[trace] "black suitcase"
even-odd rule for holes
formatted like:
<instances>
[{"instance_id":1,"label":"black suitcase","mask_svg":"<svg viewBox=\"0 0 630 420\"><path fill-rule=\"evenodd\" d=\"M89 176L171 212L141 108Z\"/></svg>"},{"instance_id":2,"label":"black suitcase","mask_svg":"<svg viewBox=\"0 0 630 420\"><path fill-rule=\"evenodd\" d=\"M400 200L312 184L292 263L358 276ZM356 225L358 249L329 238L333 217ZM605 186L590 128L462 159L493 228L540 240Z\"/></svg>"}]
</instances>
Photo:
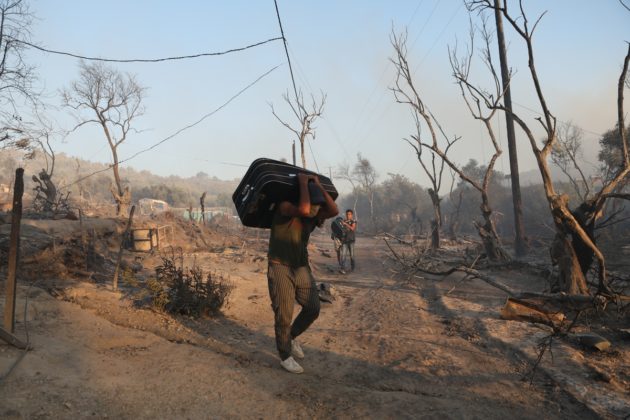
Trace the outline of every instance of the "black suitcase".
<instances>
[{"instance_id":1,"label":"black suitcase","mask_svg":"<svg viewBox=\"0 0 630 420\"><path fill-rule=\"evenodd\" d=\"M342 223L343 219L342 217L337 217L331 222L331 226L332 236L343 241L345 239L346 235L346 229Z\"/></svg>"},{"instance_id":2,"label":"black suitcase","mask_svg":"<svg viewBox=\"0 0 630 420\"><path fill-rule=\"evenodd\" d=\"M243 225L251 227L270 228L276 203L287 200L297 202L299 195L299 190L296 176L300 172L317 175L323 187L335 200L338 196L338 192L329 177L283 162L265 158L258 158L250 166L232 196L236 208L240 219Z\"/></svg>"}]
</instances>

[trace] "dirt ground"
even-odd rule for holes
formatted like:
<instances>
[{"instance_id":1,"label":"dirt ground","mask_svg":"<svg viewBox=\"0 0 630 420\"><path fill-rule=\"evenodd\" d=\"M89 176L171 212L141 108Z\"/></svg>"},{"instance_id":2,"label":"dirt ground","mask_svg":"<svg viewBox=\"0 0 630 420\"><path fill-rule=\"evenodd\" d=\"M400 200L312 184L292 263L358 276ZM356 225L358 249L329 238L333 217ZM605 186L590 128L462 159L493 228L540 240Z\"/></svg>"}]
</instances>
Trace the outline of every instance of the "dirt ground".
<instances>
[{"instance_id":1,"label":"dirt ground","mask_svg":"<svg viewBox=\"0 0 630 420\"><path fill-rule=\"evenodd\" d=\"M322 304L321 316L301 338L305 354L303 375L289 374L280 368L273 336L273 317L267 290L264 238L240 244L198 244L194 252L184 252L186 262L227 275L235 287L223 316L199 319L166 315L134 306L129 286L115 292L93 276L82 281L63 278L39 283L21 282L18 292L18 321L15 335L29 338L33 348L9 375L0 380L0 418L379 418L622 418L630 413L630 340L614 339L612 352L597 355L560 342L545 356L531 383L528 376L537 353L537 342L550 331L536 325L499 319L499 312L507 296L478 280L467 280L456 274L444 279L419 277L410 280L397 275L382 240L360 237L356 245L357 271L344 275L335 271L331 242L323 232L315 235L311 254L317 279L333 285L336 301ZM12 365L22 352L0 342L0 376ZM140 263L148 273L159 260L157 256L126 254L127 259ZM514 287L527 280L532 288L537 280L516 271L502 278ZM613 369L614 379L603 382L596 377L601 370ZM29 296L25 325L23 317L25 298Z\"/></svg>"}]
</instances>

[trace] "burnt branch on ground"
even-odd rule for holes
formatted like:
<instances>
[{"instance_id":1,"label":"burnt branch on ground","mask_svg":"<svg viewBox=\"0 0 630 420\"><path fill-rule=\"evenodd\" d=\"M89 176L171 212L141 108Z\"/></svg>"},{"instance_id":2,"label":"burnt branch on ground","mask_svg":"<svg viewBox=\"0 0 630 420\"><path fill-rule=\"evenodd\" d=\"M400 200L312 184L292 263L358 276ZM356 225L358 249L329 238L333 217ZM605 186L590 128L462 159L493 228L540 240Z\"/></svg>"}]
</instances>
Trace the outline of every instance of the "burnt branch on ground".
<instances>
[{"instance_id":1,"label":"burnt branch on ground","mask_svg":"<svg viewBox=\"0 0 630 420\"><path fill-rule=\"evenodd\" d=\"M435 276L445 277L456 272L466 273L471 279L478 279L504 292L510 297L518 299L540 299L554 302L558 304L568 304L577 308L582 307L601 306L611 302L630 302L630 296L618 294L597 294L593 296L589 295L560 293L550 293L530 291L522 291L516 290L496 279L472 267L461 264L449 267L445 265L455 261L445 261L426 252L414 254L411 258L404 254L396 252L391 246L388 241L384 240L394 258L401 266L403 271L408 274L420 272ZM499 264L492 267L499 268Z\"/></svg>"}]
</instances>

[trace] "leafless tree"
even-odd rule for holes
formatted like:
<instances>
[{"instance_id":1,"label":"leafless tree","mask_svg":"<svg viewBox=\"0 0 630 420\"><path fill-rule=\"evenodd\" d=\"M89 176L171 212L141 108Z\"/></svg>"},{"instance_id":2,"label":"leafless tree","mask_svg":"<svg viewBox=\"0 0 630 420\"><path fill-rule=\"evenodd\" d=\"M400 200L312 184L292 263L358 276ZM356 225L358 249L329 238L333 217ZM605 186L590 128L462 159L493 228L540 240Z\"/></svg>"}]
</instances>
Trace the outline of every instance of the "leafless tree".
<instances>
[{"instance_id":1,"label":"leafless tree","mask_svg":"<svg viewBox=\"0 0 630 420\"><path fill-rule=\"evenodd\" d=\"M18 112L16 108L16 100L25 98L28 102L35 103L38 95L34 92L33 83L35 79L34 67L25 62L23 54L26 47L23 42L30 39L30 28L33 18L26 1L21 0L0 0L0 117L2 121L2 134L0 138L0 144L11 139L11 128L19 124Z\"/></svg>"},{"instance_id":2,"label":"leafless tree","mask_svg":"<svg viewBox=\"0 0 630 420\"><path fill-rule=\"evenodd\" d=\"M134 76L106 66L99 62L90 64L83 62L80 66L80 74L78 80L72 82L71 86L62 92L64 105L75 111L78 122L73 131L87 124L98 124L102 129L111 151L113 160L112 167L115 184L110 189L116 203L118 216L126 215L131 198L130 186L123 186L119 171L119 164L118 147L127 139L130 132L135 131L132 125L138 117L142 115L144 111L142 104L146 89L139 84Z\"/></svg>"},{"instance_id":3,"label":"leafless tree","mask_svg":"<svg viewBox=\"0 0 630 420\"><path fill-rule=\"evenodd\" d=\"M411 136L414 142L406 140L413 146L424 169L434 184L435 164L432 171L427 170L421 155L423 148L431 152L432 160L439 159L443 169L444 165L448 166L458 177L478 191L481 197L481 212L483 223L474 222L481 239L488 259L495 261L509 260L508 254L504 251L494 225L493 214L489 198L489 187L495 164L502 152L491 123L496 113L496 109L490 108L490 112L484 112L482 99L477 90L468 83L474 50L474 31L471 24L470 43L467 53L461 58L457 56L456 49L449 52L451 67L463 98L472 116L483 124L487 132L494 151L486 167L482 180L472 177L453 161L449 154L449 150L461 138L457 137L449 138L438 121L427 108L413 80L408 66L406 46L406 33L399 35L392 34L392 44L396 52L396 57L393 61L398 71L398 77L393 89L397 102L411 105L416 124L417 135ZM492 57L490 53L490 43L491 39L484 19L481 32L485 43L482 51L485 64L492 69ZM493 72L494 91L490 96L495 105L503 98L503 91L497 74ZM430 139L421 138L421 121L427 126L431 134ZM439 143L436 127L444 141ZM436 197L431 197L434 203L440 200Z\"/></svg>"},{"instance_id":4,"label":"leafless tree","mask_svg":"<svg viewBox=\"0 0 630 420\"><path fill-rule=\"evenodd\" d=\"M589 198L591 191L591 184L587 179L581 166L582 160L582 152L583 130L570 122L561 125L557 127L557 140L551 149L550 156L551 160L565 175L569 180L574 190L581 202L585 201Z\"/></svg>"},{"instance_id":5,"label":"leafless tree","mask_svg":"<svg viewBox=\"0 0 630 420\"><path fill-rule=\"evenodd\" d=\"M36 157L35 155L41 153L44 157L45 167L36 175L32 175L32 179L35 183L35 188L36 196L33 204L36 209L46 212L51 212L56 211L61 207L67 210L67 196L58 198L58 190L53 178L55 166L55 152L51 144L51 139L56 136L60 135L59 130L55 130L52 123L37 110L35 114L37 122L29 131L29 142L32 146L31 151L26 156L27 159Z\"/></svg>"},{"instance_id":6,"label":"leafless tree","mask_svg":"<svg viewBox=\"0 0 630 420\"><path fill-rule=\"evenodd\" d=\"M378 177L378 174L369 160L358 153L357 156L357 162L352 171L353 177L357 180L361 190L365 195L368 201L370 210L370 218L373 230L378 232L378 224L375 218L374 207L374 200L375 184Z\"/></svg>"},{"instance_id":7,"label":"leafless tree","mask_svg":"<svg viewBox=\"0 0 630 420\"><path fill-rule=\"evenodd\" d=\"M456 240L458 235L458 231L460 223L461 210L465 188L459 188L455 191L454 186L456 177L452 173L452 178L451 187L449 191L449 200L452 207L451 213L446 217L448 225L447 231L449 236L451 240Z\"/></svg>"},{"instance_id":8,"label":"leafless tree","mask_svg":"<svg viewBox=\"0 0 630 420\"><path fill-rule=\"evenodd\" d=\"M483 18L480 30L484 42L481 50L483 61L492 75L493 90L474 87L470 82L470 71L473 59L475 31L471 22L470 37L470 44L467 52L461 59L457 55L456 47L449 55L454 76L460 89L461 94L473 118L483 123L493 148L493 153L486 168L482 179L478 180L467 175L460 167L456 165L444 154L444 158L451 169L463 180L479 192L481 199L481 211L483 219L483 224L474 222L484 245L486 254L490 260L497 261L507 260L509 257L502 247L493 221L493 211L490 205L489 194L489 187L495 164L502 153L501 147L492 127L492 120L498 111L496 105L502 101L504 93L499 75L494 71L492 56L490 47L492 39L487 27L487 20ZM486 107L484 102L488 100L491 106Z\"/></svg>"},{"instance_id":9,"label":"leafless tree","mask_svg":"<svg viewBox=\"0 0 630 420\"><path fill-rule=\"evenodd\" d=\"M532 25L527 16L520 0L517 14L508 9L508 1L499 9L504 17L524 42L527 49L529 73L535 89L542 116L537 119L546 134L541 148L529 124L515 112L511 111L515 121L523 131L529 141L543 179L544 190L553 217L556 234L551 251L552 260L559 266L559 285L562 291L572 294L589 294L585 274L590 267L593 256L598 260L598 288L600 293L611 294L607 281L605 259L592 234L595 222L601 216L606 200L612 197L630 199L630 195L617 192L617 187L630 173L630 159L628 153L628 142L625 128L623 107L624 91L630 58L630 43L626 53L622 70L618 82L617 109L618 124L622 146L622 165L613 177L603 185L601 189L573 211L569 210L568 195L556 193L552 180L547 160L557 141L557 122L547 103L536 67L533 43L534 33L544 14L544 12ZM476 10L495 9L494 3L489 0L476 0L467 2L468 9L472 11ZM509 112L500 103L496 103L485 92L478 91L488 108Z\"/></svg>"},{"instance_id":10,"label":"leafless tree","mask_svg":"<svg viewBox=\"0 0 630 420\"><path fill-rule=\"evenodd\" d=\"M358 185L359 181L353 174L350 169L349 164L345 163L339 165L335 173L335 177L339 179L345 180L351 184L354 201L353 204L353 212L356 218L358 217L357 212L357 205L359 197L359 189Z\"/></svg>"},{"instance_id":11,"label":"leafless tree","mask_svg":"<svg viewBox=\"0 0 630 420\"><path fill-rule=\"evenodd\" d=\"M23 120L16 105L18 101L22 100L33 105L37 104L39 96L34 87L35 75L35 68L24 60L25 41L28 42L30 38L30 28L33 18L26 1L22 0L0 0L0 148L15 148L24 150L29 148L29 137L24 132Z\"/></svg>"},{"instance_id":12,"label":"leafless tree","mask_svg":"<svg viewBox=\"0 0 630 420\"><path fill-rule=\"evenodd\" d=\"M81 207L82 206L85 199L85 192L82 180L77 183L78 194L80 202ZM76 179L80 179L82 177L81 170L81 161L79 158L75 158L75 164L76 168L75 177Z\"/></svg>"},{"instance_id":13,"label":"leafless tree","mask_svg":"<svg viewBox=\"0 0 630 420\"><path fill-rule=\"evenodd\" d=\"M272 113L279 122L292 132L293 132L300 145L300 151L301 155L302 167L306 169L305 148L305 143L309 138L314 140L316 134L314 124L315 120L322 115L326 100L326 96L322 91L320 100L317 100L314 95L311 95L311 104L307 107L304 100L303 94L300 89L297 98L293 99L289 96L288 92L283 95L283 98L290 108L296 121L295 123L291 124L279 117L271 103L270 105Z\"/></svg>"},{"instance_id":14,"label":"leafless tree","mask_svg":"<svg viewBox=\"0 0 630 420\"><path fill-rule=\"evenodd\" d=\"M399 35L392 34L392 44L396 52L396 57L393 61L398 71L398 77L393 91L398 102L411 105L416 124L417 135L412 136L414 143L410 142L416 151L425 171L429 173L421 158L422 149L430 151L433 160L438 158L443 169L444 165L448 166L458 177L478 191L481 197L481 211L483 223L475 222L474 224L482 240L488 260L497 261L508 260L509 256L503 249L496 231L488 191L495 164L502 151L493 130L491 122L496 113L494 109L484 113L480 96L467 82L470 74L474 48L474 31L471 24L470 43L467 53L460 59L455 51L450 51L449 55L453 72L463 98L472 116L484 124L494 151L486 167L482 180L472 177L453 161L449 154L450 148L461 138L457 137L449 138L436 118L427 108L409 70L406 47L406 33ZM482 27L482 33L484 41L483 56L486 65L491 65L492 59L489 46L491 39L484 19ZM500 101L503 95L500 81L496 73L493 73L494 90L492 96L495 102ZM421 138L421 122L425 123L431 134L430 139ZM437 129L443 138L443 142L438 141Z\"/></svg>"},{"instance_id":15,"label":"leafless tree","mask_svg":"<svg viewBox=\"0 0 630 420\"><path fill-rule=\"evenodd\" d=\"M416 129L414 134L404 140L414 149L417 158L423 170L429 179L432 187L428 191L434 210L434 216L431 222L431 247L436 250L440 245L440 233L442 222L441 198L439 194L442 184L446 162L439 154L446 155L459 138L455 137L451 139L447 136L433 115L427 107L414 83L407 58L407 35L406 31L400 35L396 35L393 31L390 39L395 51L395 57L390 59L394 65L397 73L394 85L391 89L394 95L396 102L410 106ZM422 124L426 125L429 132L429 140L425 140L425 136L422 132ZM444 147L438 145L438 130L445 145Z\"/></svg>"}]
</instances>

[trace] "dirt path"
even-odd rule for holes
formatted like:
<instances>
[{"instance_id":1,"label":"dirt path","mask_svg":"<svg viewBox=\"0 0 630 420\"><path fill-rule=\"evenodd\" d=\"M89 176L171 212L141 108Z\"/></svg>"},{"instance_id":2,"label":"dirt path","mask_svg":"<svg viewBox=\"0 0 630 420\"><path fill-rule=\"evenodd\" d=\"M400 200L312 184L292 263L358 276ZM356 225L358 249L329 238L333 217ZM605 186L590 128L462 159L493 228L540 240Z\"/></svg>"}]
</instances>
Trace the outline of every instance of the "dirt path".
<instances>
[{"instance_id":1,"label":"dirt path","mask_svg":"<svg viewBox=\"0 0 630 420\"><path fill-rule=\"evenodd\" d=\"M521 418L591 418L593 413L567 395L542 374L532 385L522 380L525 360L485 327L483 318L496 318L485 305L497 298L478 284L455 290L449 298L443 296L450 283L419 282L409 283L394 279L383 262L383 249L379 242L366 239L357 244L358 269L347 276L332 272L333 259L314 255L319 280L333 284L338 298L333 304L323 304L321 316L301 339L306 354L304 375L290 375L279 368L273 337L273 318L267 293L264 261L253 254L239 259L226 255L197 255L197 261L229 274L237 287L224 317L210 320L174 319L149 311L133 309L120 295L85 283L64 291L64 300L55 299L39 287L31 290L27 325L34 348L9 377L0 383L0 418L328 418L332 417L405 418L504 418L514 416ZM0 343L0 372L4 372L19 352ZM329 248L331 244L321 235L316 238L318 246ZM27 289L20 288L19 308ZM24 325L18 324L18 334L24 334Z\"/></svg>"}]
</instances>

